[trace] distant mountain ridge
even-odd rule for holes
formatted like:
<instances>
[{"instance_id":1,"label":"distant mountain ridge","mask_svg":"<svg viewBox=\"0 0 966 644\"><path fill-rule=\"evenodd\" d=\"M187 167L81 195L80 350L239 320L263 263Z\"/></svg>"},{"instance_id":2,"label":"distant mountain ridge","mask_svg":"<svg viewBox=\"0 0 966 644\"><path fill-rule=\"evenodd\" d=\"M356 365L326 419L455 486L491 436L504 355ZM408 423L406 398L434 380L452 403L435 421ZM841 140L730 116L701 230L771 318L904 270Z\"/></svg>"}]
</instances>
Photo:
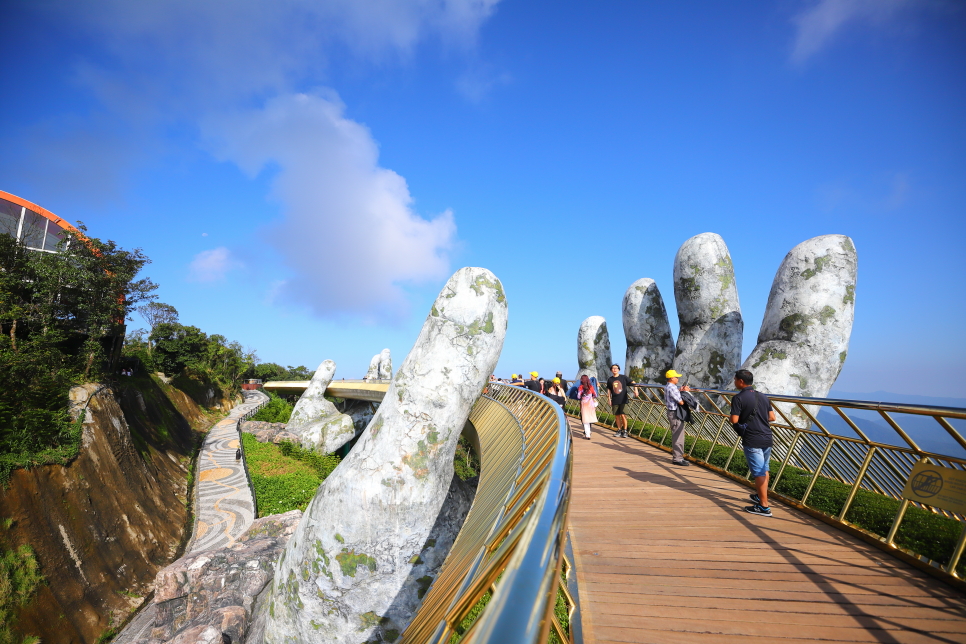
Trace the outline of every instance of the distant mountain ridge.
<instances>
[{"instance_id":1,"label":"distant mountain ridge","mask_svg":"<svg viewBox=\"0 0 966 644\"><path fill-rule=\"evenodd\" d=\"M931 416L897 413L890 415L923 450L964 458L966 452ZM832 389L827 398L862 401L897 403L966 409L966 398L936 397L880 391L865 393L848 392ZM899 434L893 430L881 415L874 411L854 411L847 414L871 440L898 446L907 446ZM854 432L842 418L832 409L823 407L816 418L831 432L845 436L855 436ZM962 434L966 436L966 420L950 420L951 424Z\"/></svg>"},{"instance_id":2,"label":"distant mountain ridge","mask_svg":"<svg viewBox=\"0 0 966 644\"><path fill-rule=\"evenodd\" d=\"M966 398L936 397L904 393L877 391L869 393L855 393L832 389L829 393L828 398L869 401L901 403L923 405L966 408Z\"/></svg>"}]
</instances>

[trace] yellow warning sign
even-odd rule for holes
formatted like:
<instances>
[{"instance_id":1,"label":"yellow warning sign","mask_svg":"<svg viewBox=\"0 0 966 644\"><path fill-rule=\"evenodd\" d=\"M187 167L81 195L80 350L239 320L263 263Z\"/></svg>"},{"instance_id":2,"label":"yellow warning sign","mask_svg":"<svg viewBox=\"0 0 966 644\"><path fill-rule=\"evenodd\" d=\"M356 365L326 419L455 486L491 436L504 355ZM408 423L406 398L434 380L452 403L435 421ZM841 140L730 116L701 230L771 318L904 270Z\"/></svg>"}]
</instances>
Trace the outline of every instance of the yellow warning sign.
<instances>
[{"instance_id":1,"label":"yellow warning sign","mask_svg":"<svg viewBox=\"0 0 966 644\"><path fill-rule=\"evenodd\" d=\"M966 471L924 463L918 463L913 469L908 480L903 493L904 498L949 511L966 514Z\"/></svg>"}]
</instances>

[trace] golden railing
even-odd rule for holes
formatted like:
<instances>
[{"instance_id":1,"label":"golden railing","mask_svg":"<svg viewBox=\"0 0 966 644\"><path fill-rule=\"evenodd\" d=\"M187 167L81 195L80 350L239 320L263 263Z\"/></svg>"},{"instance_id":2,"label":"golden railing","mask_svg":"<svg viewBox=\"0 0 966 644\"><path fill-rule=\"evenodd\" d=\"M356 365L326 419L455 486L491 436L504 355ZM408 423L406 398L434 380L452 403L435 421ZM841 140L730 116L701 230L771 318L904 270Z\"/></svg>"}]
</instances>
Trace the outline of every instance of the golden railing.
<instances>
[{"instance_id":1,"label":"golden railing","mask_svg":"<svg viewBox=\"0 0 966 644\"><path fill-rule=\"evenodd\" d=\"M568 576L573 568L564 556L572 458L570 433L560 407L541 395L515 387L491 383L475 405L469 418L478 433L481 449L481 474L475 501L439 575L430 588L417 615L402 637L402 643L447 643L462 633L461 642L494 644L547 642L551 630L560 642L572 641L554 614L557 593L563 593L570 617L576 605L561 580L561 565ZM489 593L490 599L472 625L464 623Z\"/></svg>"},{"instance_id":2,"label":"golden railing","mask_svg":"<svg viewBox=\"0 0 966 644\"><path fill-rule=\"evenodd\" d=\"M965 450L966 441L953 425L966 419L966 409L873 402L769 395L778 418L772 424L774 443L769 494L868 541L965 590L961 577L965 568L959 563L966 544L966 515L908 499L903 495L912 470L920 462L962 471L966 469L966 453L960 456L930 452L921 448L900 423L899 414L930 417L936 421L937 434L944 433ZM750 471L737 465L744 462L738 438L730 424L730 402L736 391L692 390L703 410L694 414L695 422L686 426L686 457L750 485ZM656 385L632 387L633 396L625 407L633 437L670 451L670 437L663 387ZM947 545L935 547L905 538L903 522L911 507L946 520L932 521L936 534L932 536ZM855 412L871 412L886 422L897 444L870 439ZM829 408L855 433L854 437L831 431L818 418L821 407ZM793 475L805 486L798 495L781 494L783 478ZM599 400L598 414L613 417L605 393ZM879 524L861 505L876 505ZM568 400L567 413L579 413L576 401ZM888 529L881 522L883 508L890 515ZM822 499L815 493L822 486Z\"/></svg>"},{"instance_id":3,"label":"golden railing","mask_svg":"<svg viewBox=\"0 0 966 644\"><path fill-rule=\"evenodd\" d=\"M475 500L437 578L429 586L420 609L400 639L400 643L439 644L455 641L478 644L573 642L571 630L559 621L554 610L560 595L569 623L577 606L566 581L573 583L574 567L564 554L567 513L569 507L572 453L569 428L560 407L541 395L516 387L490 383L474 406L468 419L479 438L480 476ZM389 382L332 381L325 394L348 399L381 400ZM266 383L265 389L286 394L302 393L307 382Z\"/></svg>"}]
</instances>

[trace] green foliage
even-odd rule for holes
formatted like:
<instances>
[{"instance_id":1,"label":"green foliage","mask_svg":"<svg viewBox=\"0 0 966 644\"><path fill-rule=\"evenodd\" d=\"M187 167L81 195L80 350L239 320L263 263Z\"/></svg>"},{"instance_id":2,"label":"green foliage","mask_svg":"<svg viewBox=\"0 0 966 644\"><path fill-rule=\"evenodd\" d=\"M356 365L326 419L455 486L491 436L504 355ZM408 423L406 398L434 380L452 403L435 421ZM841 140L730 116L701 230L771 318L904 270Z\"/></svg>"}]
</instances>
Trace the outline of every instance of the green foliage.
<instances>
[{"instance_id":1,"label":"green foliage","mask_svg":"<svg viewBox=\"0 0 966 644\"><path fill-rule=\"evenodd\" d=\"M44 579L33 551L29 545L22 545L18 548L9 550L0 549L0 644L27 644L38 641L34 636L21 637L13 632L17 620L15 612L18 607L28 604L33 598Z\"/></svg>"},{"instance_id":2,"label":"green foliage","mask_svg":"<svg viewBox=\"0 0 966 644\"><path fill-rule=\"evenodd\" d=\"M217 334L208 335L195 326L187 326L174 322L161 322L156 324L149 335L147 348L130 343L127 353L134 355L151 368L171 376L186 375L215 383L230 395L237 395L240 390L242 376L254 363L256 359L254 352L244 350L240 343L228 341L224 336Z\"/></svg>"},{"instance_id":3,"label":"green foliage","mask_svg":"<svg viewBox=\"0 0 966 644\"><path fill-rule=\"evenodd\" d=\"M286 512L296 509L305 510L322 481L333 471L341 460L333 454L321 455L287 442L278 445L258 442L251 434L243 433L242 438L246 459L253 485L260 517Z\"/></svg>"},{"instance_id":4,"label":"green foliage","mask_svg":"<svg viewBox=\"0 0 966 644\"><path fill-rule=\"evenodd\" d=\"M302 381L311 379L314 373L304 366L292 366L284 367L275 363L259 363L251 365L242 377L245 379L259 379L264 382L275 381Z\"/></svg>"},{"instance_id":5,"label":"green foliage","mask_svg":"<svg viewBox=\"0 0 966 644\"><path fill-rule=\"evenodd\" d=\"M258 421L281 423L288 423L294 406L281 398L275 392L267 392L270 399L258 412L251 417L251 420Z\"/></svg>"},{"instance_id":6,"label":"green foliage","mask_svg":"<svg viewBox=\"0 0 966 644\"><path fill-rule=\"evenodd\" d=\"M897 545L944 565L949 561L964 525L957 520L914 506L909 506L895 539ZM901 501L860 488L845 518L847 522L882 537L887 536ZM727 471L743 478L749 477L748 465L739 446L728 465L733 448L723 445L713 445L709 439L699 439L696 445L694 436L685 436L685 453L724 470L728 463ZM851 489L850 485L819 475L807 500L807 506L830 516L838 516ZM813 477L812 472L789 465L785 468L774 489L778 494L800 501ZM664 428L645 424L638 420L628 418L630 434L647 439L659 445L670 445L670 431ZM770 464L770 476L777 477L781 465L780 461L772 460ZM614 416L598 413L600 424L613 424ZM960 575L966 575L966 561L956 567ZM579 416L579 407L568 405L567 412Z\"/></svg>"},{"instance_id":7,"label":"green foliage","mask_svg":"<svg viewBox=\"0 0 966 644\"><path fill-rule=\"evenodd\" d=\"M139 302L150 299L156 286L149 280L136 278L139 271L149 261L140 250L125 251L112 242L89 237L62 243L58 253L29 252L23 244L7 234L0 234L0 383L0 454L7 463L50 462L51 455L41 456L42 452L54 450L56 459L75 452L79 434L73 431L67 413L69 388L76 383L101 378L107 365L105 347L121 330L124 319Z\"/></svg>"},{"instance_id":8,"label":"green foliage","mask_svg":"<svg viewBox=\"0 0 966 644\"><path fill-rule=\"evenodd\" d=\"M462 434L459 439L456 451L454 457L454 469L456 474L460 479L465 480L470 479L479 475L480 467L479 456L474 452L470 443Z\"/></svg>"}]
</instances>

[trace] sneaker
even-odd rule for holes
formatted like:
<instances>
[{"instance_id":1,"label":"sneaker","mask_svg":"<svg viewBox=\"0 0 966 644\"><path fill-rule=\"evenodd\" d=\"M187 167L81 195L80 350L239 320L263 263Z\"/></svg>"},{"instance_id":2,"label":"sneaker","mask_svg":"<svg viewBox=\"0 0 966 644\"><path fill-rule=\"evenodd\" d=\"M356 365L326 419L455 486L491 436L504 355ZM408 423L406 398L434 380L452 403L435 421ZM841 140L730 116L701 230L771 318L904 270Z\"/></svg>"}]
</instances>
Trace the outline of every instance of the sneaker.
<instances>
[{"instance_id":1,"label":"sneaker","mask_svg":"<svg viewBox=\"0 0 966 644\"><path fill-rule=\"evenodd\" d=\"M677 461L672 460L672 464L678 466L688 466L690 465L689 461L685 460Z\"/></svg>"},{"instance_id":2,"label":"sneaker","mask_svg":"<svg viewBox=\"0 0 966 644\"><path fill-rule=\"evenodd\" d=\"M749 495L750 500L757 505L761 505L761 500L759 495L757 493L753 493Z\"/></svg>"},{"instance_id":3,"label":"sneaker","mask_svg":"<svg viewBox=\"0 0 966 644\"><path fill-rule=\"evenodd\" d=\"M765 517L772 517L772 513L770 508L761 506L760 504L756 503L755 505L744 507L745 511L749 513Z\"/></svg>"},{"instance_id":4,"label":"sneaker","mask_svg":"<svg viewBox=\"0 0 966 644\"><path fill-rule=\"evenodd\" d=\"M624 430L622 433L622 437L625 438L629 437L628 436L628 434L627 430Z\"/></svg>"}]
</instances>

